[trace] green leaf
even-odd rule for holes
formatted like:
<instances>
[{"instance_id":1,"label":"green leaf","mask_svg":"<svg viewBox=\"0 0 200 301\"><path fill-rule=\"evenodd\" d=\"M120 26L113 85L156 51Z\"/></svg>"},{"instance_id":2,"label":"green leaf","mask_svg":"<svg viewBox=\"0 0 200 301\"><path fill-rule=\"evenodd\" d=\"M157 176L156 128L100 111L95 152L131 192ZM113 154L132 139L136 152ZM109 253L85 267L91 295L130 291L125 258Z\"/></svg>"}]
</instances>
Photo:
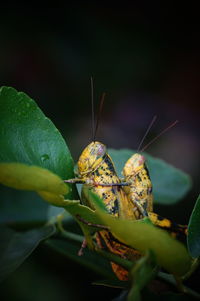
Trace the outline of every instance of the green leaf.
<instances>
[{"instance_id":1,"label":"green leaf","mask_svg":"<svg viewBox=\"0 0 200 301\"><path fill-rule=\"evenodd\" d=\"M0 92L0 143L1 147L0 158L0 162L18 162L42 167L51 171L59 176L63 179L72 178L74 177L73 168L74 164L71 155L65 142L60 133L49 119L45 117L45 116L34 101L29 96L22 92L17 92L14 88L8 87L1 87ZM68 191L66 198L73 199L78 197L76 191L75 186L73 189Z\"/></svg>"},{"instance_id":2,"label":"green leaf","mask_svg":"<svg viewBox=\"0 0 200 301\"><path fill-rule=\"evenodd\" d=\"M55 231L55 227L53 225L49 225L34 230L23 232L17 232L11 229L1 226L0 229L0 242L1 240L0 249L0 282L4 279L12 272L18 268L23 262L33 251L38 245L41 241L47 238L52 235Z\"/></svg>"},{"instance_id":3,"label":"green leaf","mask_svg":"<svg viewBox=\"0 0 200 301\"><path fill-rule=\"evenodd\" d=\"M154 200L155 203L168 204L172 204L177 202L184 197L191 187L191 179L189 175L182 171L176 168L160 159L155 158L145 153L144 153L152 182L153 186L153 190ZM123 149L119 150L109 149L109 153L114 161L118 175L120 176L125 163L136 151L128 149Z\"/></svg>"},{"instance_id":4,"label":"green leaf","mask_svg":"<svg viewBox=\"0 0 200 301\"><path fill-rule=\"evenodd\" d=\"M112 216L104 212L99 206L99 202L96 201L96 198L93 198L93 202L96 209L96 213L102 220L105 224L109 226L110 230L115 237L120 241L126 244L131 247L135 248L143 254L150 249L155 253L158 264L169 272L177 275L181 276L187 273L191 266L191 258L188 253L184 245L170 236L167 232L156 227L141 220L123 220Z\"/></svg>"},{"instance_id":5,"label":"green leaf","mask_svg":"<svg viewBox=\"0 0 200 301\"><path fill-rule=\"evenodd\" d=\"M157 271L156 266L156 260L155 256L152 251L148 251L146 255L137 261L134 266L130 272L130 275L132 280L132 284L128 297L128 301L132 300L137 301L141 300L140 292L155 276Z\"/></svg>"},{"instance_id":6,"label":"green leaf","mask_svg":"<svg viewBox=\"0 0 200 301\"><path fill-rule=\"evenodd\" d=\"M188 245L188 249L192 257L199 257L200 255L200 194L199 197L198 197L195 205L190 218L188 228L188 235L187 239Z\"/></svg>"},{"instance_id":7,"label":"green leaf","mask_svg":"<svg viewBox=\"0 0 200 301\"><path fill-rule=\"evenodd\" d=\"M17 162L40 166L49 170L55 173L63 179L74 177L73 170L73 161L70 153L64 140L59 132L53 124L42 112L34 101L24 93L18 92L14 89L9 87L2 87L0 90L0 143L1 147L0 162ZM32 225L44 223L52 217L63 210L53 207L42 201L40 197L33 192L25 191L24 192L6 188L7 187L0 187L1 192L0 209L0 223L15 224L24 226L25 224ZM72 189L65 197L69 199L78 199L78 195L76 191L75 185L71 185Z\"/></svg>"}]
</instances>

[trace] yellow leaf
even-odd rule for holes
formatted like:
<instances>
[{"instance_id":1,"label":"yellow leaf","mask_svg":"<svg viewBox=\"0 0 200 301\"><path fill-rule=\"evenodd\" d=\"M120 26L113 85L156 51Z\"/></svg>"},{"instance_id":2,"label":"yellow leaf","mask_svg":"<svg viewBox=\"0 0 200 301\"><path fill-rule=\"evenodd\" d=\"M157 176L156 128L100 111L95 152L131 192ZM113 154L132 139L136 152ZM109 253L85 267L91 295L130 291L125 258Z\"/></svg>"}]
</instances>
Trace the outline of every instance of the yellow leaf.
<instances>
[{"instance_id":1,"label":"yellow leaf","mask_svg":"<svg viewBox=\"0 0 200 301\"><path fill-rule=\"evenodd\" d=\"M59 195L63 195L67 193L69 189L67 185L63 182L61 178L52 172L46 169L36 166L30 166L25 164L17 163L0 163L0 183L10 187L22 190L45 191L53 193Z\"/></svg>"}]
</instances>

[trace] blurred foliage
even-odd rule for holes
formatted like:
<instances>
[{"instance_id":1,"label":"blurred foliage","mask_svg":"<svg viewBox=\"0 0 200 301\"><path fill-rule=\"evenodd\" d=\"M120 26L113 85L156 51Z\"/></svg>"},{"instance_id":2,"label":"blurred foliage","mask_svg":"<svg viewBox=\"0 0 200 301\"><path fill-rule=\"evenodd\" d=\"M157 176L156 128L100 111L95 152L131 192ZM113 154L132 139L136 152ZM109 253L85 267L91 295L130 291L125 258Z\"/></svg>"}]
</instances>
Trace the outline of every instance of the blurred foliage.
<instances>
[{"instance_id":1,"label":"blurred foliage","mask_svg":"<svg viewBox=\"0 0 200 301\"><path fill-rule=\"evenodd\" d=\"M188 241L189 251L192 257L194 257L198 258L200 255L200 234L198 229L200 228L200 195L197 200L192 213L190 219L188 227L189 234L188 237Z\"/></svg>"}]
</instances>

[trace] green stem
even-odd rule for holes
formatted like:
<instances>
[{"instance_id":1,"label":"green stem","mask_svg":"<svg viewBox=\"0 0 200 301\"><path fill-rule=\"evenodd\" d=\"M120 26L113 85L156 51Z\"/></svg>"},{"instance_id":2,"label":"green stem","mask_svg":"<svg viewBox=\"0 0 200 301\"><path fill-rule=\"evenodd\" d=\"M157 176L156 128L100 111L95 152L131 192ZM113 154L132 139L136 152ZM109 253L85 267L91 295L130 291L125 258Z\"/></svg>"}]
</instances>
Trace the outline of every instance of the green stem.
<instances>
[{"instance_id":1,"label":"green stem","mask_svg":"<svg viewBox=\"0 0 200 301\"><path fill-rule=\"evenodd\" d=\"M190 269L189 272L184 275L183 280L186 280L192 275L199 265L200 261L200 258L195 258L193 261Z\"/></svg>"},{"instance_id":2,"label":"green stem","mask_svg":"<svg viewBox=\"0 0 200 301\"><path fill-rule=\"evenodd\" d=\"M175 286L177 285L176 281L174 277L172 275L161 272L159 272L158 275L158 277L166 282L167 282ZM188 295L194 297L198 299L200 299L200 294L193 290L183 285L182 286L183 292Z\"/></svg>"},{"instance_id":3,"label":"green stem","mask_svg":"<svg viewBox=\"0 0 200 301\"><path fill-rule=\"evenodd\" d=\"M84 239L85 238L81 235L80 235L67 231L63 228L62 221L64 217L64 216L65 215L61 214L57 216L57 226L62 235L68 239L70 239L71 240L82 244L82 243Z\"/></svg>"},{"instance_id":4,"label":"green stem","mask_svg":"<svg viewBox=\"0 0 200 301\"><path fill-rule=\"evenodd\" d=\"M184 293L185 291L184 284L183 286L182 279L178 276L174 275L174 277L178 291L181 293Z\"/></svg>"}]
</instances>

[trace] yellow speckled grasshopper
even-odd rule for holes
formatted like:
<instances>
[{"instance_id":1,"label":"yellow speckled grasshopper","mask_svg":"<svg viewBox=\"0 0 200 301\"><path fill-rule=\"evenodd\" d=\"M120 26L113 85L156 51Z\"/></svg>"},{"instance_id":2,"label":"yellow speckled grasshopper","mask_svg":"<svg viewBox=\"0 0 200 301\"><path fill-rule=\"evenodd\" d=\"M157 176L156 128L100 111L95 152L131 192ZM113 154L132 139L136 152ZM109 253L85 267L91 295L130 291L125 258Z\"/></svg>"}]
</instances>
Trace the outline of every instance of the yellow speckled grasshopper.
<instances>
[{"instance_id":1,"label":"yellow speckled grasshopper","mask_svg":"<svg viewBox=\"0 0 200 301\"><path fill-rule=\"evenodd\" d=\"M93 89L93 80L91 77L91 89L92 111L92 125L93 133L92 138L93 141L85 148L80 156L77 164L78 168L78 178L71 179L64 181L70 183L79 183L83 184L82 195L82 199L83 203L93 209L93 204L90 203L85 196L84 192L84 188L92 188L95 193L102 199L108 212L109 213L115 216L120 217L127 219L133 219L134 217L133 209L134 205L129 202L126 194L121 187L116 185L112 186L113 182L119 184L120 182L115 170L114 164L111 158L107 152L106 146L95 139L96 134L99 122L99 118L102 110L105 94L103 94L100 104L99 112L97 119L96 126L94 126L94 112Z\"/></svg>"},{"instance_id":2,"label":"yellow speckled grasshopper","mask_svg":"<svg viewBox=\"0 0 200 301\"><path fill-rule=\"evenodd\" d=\"M85 148L80 156L77 164L78 168L78 177L73 179L66 180L67 183L78 183L83 184L82 191L82 203L93 209L93 204L89 201L85 195L85 189L90 188L102 199L109 214L126 219L135 219L135 210L137 210L134 203L130 202L123 188L117 185L111 185L114 183L120 184L120 181L118 177L112 160L108 153L105 145L95 140L95 134L97 130L98 123L98 119L94 130L93 90L93 83L91 79L92 95L92 115L93 141ZM100 230L96 235L97 244L102 248L104 244L108 250L125 258L128 253L134 257L138 256L139 252L124 245L117 241L108 230ZM114 263L111 263L113 269L119 279L123 280L127 280L128 273L122 268ZM103 105L104 95L100 104L99 116Z\"/></svg>"},{"instance_id":3,"label":"yellow speckled grasshopper","mask_svg":"<svg viewBox=\"0 0 200 301\"><path fill-rule=\"evenodd\" d=\"M138 209L136 219L142 218L148 216L154 225L161 228L166 230L173 236L180 240L184 240L187 233L187 226L180 225L173 222L166 218L164 218L153 212L153 204L152 185L147 167L145 163L145 157L139 154L134 154L126 163L123 169L123 174L128 186L123 187L127 193L129 200L135 204Z\"/></svg>"},{"instance_id":4,"label":"yellow speckled grasshopper","mask_svg":"<svg viewBox=\"0 0 200 301\"><path fill-rule=\"evenodd\" d=\"M161 228L166 230L173 236L183 241L187 232L187 226L180 225L173 222L166 218L164 218L153 212L153 204L152 185L147 167L145 163L145 157L139 154L134 154L126 163L123 169L123 174L125 178L124 180L127 181L122 185L129 185L123 187L126 192L129 200L136 205L138 209L136 212L136 219L139 219L148 216L153 224Z\"/></svg>"},{"instance_id":5,"label":"yellow speckled grasshopper","mask_svg":"<svg viewBox=\"0 0 200 301\"><path fill-rule=\"evenodd\" d=\"M79 177L65 181L69 183L80 183L84 184L82 188L82 199L83 203L93 209L93 204L89 202L84 193L85 188L92 188L95 193L102 199L108 212L114 216L126 219L136 219L135 214L135 205L127 199L128 197L122 187L115 185L121 183L117 176L112 159L107 153L105 145L96 141L89 144L83 151L78 161L78 171ZM116 239L112 235L108 230L100 230L96 235L96 239L99 247L103 248L104 246L112 252L124 258L135 259L141 256L138 251L130 248L122 244ZM120 280L128 280L128 272L117 264L111 263L114 272Z\"/></svg>"},{"instance_id":6,"label":"yellow speckled grasshopper","mask_svg":"<svg viewBox=\"0 0 200 301\"><path fill-rule=\"evenodd\" d=\"M105 145L97 141L94 141L87 146L83 151L78 161L78 178L70 179L64 182L71 183L79 183L84 184L82 192L82 197L83 203L93 209L93 204L89 203L84 194L84 187L92 188L95 193L102 199L109 214L127 219L134 219L133 203L129 202L126 194L122 188L116 185L111 185L115 183L120 184L120 181L116 173L115 168L113 162L111 158L108 154Z\"/></svg>"},{"instance_id":7,"label":"yellow speckled grasshopper","mask_svg":"<svg viewBox=\"0 0 200 301\"><path fill-rule=\"evenodd\" d=\"M127 194L130 201L135 204L138 210L136 211L137 219L142 218L145 216L148 216L148 212L153 212L153 204L152 185L147 167L145 163L145 157L139 153L135 153L129 158L125 164L122 172L124 177L124 181L129 185L124 188ZM145 133L138 147L138 152L141 146L157 117L158 116L154 116Z\"/></svg>"},{"instance_id":8,"label":"yellow speckled grasshopper","mask_svg":"<svg viewBox=\"0 0 200 301\"><path fill-rule=\"evenodd\" d=\"M152 185L148 169L145 162L145 157L141 154L148 146L165 132L175 125L179 121L176 121L166 128L140 151L140 148L143 142L149 131L156 119L156 116L154 116L138 148L138 153L133 154L127 161L124 166L122 173L124 177L121 181L121 184L115 183L118 185L124 186L124 190L128 196L129 201L133 203L138 210L135 213L137 219L139 219L149 215L149 212L153 212L153 204Z\"/></svg>"},{"instance_id":9,"label":"yellow speckled grasshopper","mask_svg":"<svg viewBox=\"0 0 200 301\"><path fill-rule=\"evenodd\" d=\"M135 153L128 159L124 166L122 173L124 177L122 180L121 184L115 184L123 186L126 193L130 202L136 206L138 210L135 210L135 215L136 219L140 219L146 216L148 216L154 225L161 228L166 230L173 236L183 241L187 232L187 226L177 224L173 222L168 219L162 217L153 212L153 204L152 185L148 169L145 163L145 157L139 153ZM141 152L143 152L150 144L176 124L179 121L176 121L165 129L149 143L144 147ZM149 131L157 116L154 116L138 148L139 150L141 145Z\"/></svg>"}]
</instances>

